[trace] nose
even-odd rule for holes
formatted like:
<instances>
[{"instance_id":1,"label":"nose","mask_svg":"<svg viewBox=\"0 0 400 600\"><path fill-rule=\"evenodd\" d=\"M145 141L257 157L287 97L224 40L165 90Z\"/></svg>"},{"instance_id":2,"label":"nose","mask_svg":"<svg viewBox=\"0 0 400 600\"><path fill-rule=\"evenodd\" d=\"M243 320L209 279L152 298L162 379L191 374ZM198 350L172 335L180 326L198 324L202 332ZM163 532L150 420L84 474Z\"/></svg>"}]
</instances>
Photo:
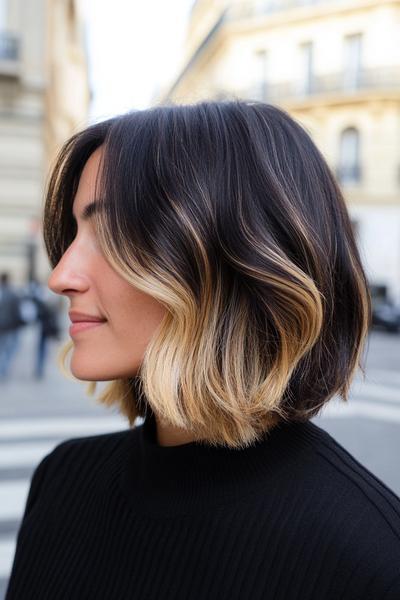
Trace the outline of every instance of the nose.
<instances>
[{"instance_id":1,"label":"nose","mask_svg":"<svg viewBox=\"0 0 400 600\"><path fill-rule=\"evenodd\" d=\"M81 293L87 290L89 286L89 281L87 276L83 269L82 255L75 252L75 247L73 242L65 252L53 270L48 280L48 287L55 293L68 296L77 293Z\"/></svg>"}]
</instances>

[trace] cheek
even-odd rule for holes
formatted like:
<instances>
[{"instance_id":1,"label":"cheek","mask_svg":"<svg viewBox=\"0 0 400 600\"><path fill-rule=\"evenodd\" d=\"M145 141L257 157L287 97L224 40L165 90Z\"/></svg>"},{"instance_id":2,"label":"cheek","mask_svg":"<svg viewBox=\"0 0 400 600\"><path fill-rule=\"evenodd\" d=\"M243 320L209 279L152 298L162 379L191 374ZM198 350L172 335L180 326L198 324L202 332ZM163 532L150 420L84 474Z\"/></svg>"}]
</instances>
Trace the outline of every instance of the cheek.
<instances>
[{"instance_id":1,"label":"cheek","mask_svg":"<svg viewBox=\"0 0 400 600\"><path fill-rule=\"evenodd\" d=\"M166 313L165 307L155 299L148 295L138 290L134 290L130 287L114 286L112 298L110 296L110 307L109 311L111 328L119 337L128 343L141 344L147 345Z\"/></svg>"}]
</instances>

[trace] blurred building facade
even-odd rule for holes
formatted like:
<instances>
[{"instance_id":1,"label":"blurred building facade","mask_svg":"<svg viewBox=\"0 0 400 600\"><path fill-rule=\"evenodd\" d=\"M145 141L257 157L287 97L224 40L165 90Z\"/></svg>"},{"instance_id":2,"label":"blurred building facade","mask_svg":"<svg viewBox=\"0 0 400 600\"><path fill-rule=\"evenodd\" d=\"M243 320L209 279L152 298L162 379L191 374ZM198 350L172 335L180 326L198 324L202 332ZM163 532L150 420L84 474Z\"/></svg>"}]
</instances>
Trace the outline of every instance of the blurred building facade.
<instances>
[{"instance_id":1,"label":"blurred building facade","mask_svg":"<svg viewBox=\"0 0 400 600\"><path fill-rule=\"evenodd\" d=\"M19 284L33 278L46 279L49 269L41 238L41 218L44 190L50 167L57 150L65 139L77 129L86 125L89 105L89 92L84 32L79 10L79 3L75 0L0 0L0 270L10 271L14 281Z\"/></svg>"},{"instance_id":2,"label":"blurred building facade","mask_svg":"<svg viewBox=\"0 0 400 600\"><path fill-rule=\"evenodd\" d=\"M206 98L244 97L279 105L304 125L326 158L341 184L357 236L359 246L370 283L384 287L390 299L400 301L400 0L198 0L193 4L182 66L173 84L163 93L162 101L191 102Z\"/></svg>"}]
</instances>

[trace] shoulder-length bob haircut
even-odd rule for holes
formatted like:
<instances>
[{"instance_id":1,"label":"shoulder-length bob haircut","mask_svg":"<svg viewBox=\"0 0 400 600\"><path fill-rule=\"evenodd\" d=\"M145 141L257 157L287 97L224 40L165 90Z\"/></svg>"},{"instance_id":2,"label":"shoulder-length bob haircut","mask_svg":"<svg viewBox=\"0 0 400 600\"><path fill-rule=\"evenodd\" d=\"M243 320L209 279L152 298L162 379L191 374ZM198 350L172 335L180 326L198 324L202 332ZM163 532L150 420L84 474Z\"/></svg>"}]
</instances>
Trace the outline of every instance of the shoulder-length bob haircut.
<instances>
[{"instance_id":1,"label":"shoulder-length bob haircut","mask_svg":"<svg viewBox=\"0 0 400 600\"><path fill-rule=\"evenodd\" d=\"M192 105L162 106L127 113L90 126L70 138L61 149L48 180L44 214L44 240L51 264L54 268L77 233L71 210L82 169L92 152L102 145L102 164L96 186L101 209L95 213L94 221L102 252L113 268L129 283L161 302L168 310L147 347L138 372L129 379L109 381L99 400L109 405L117 404L132 426L137 416L145 417L148 409L170 424L190 430L197 440L234 447L248 446L281 421L305 421L316 415L323 405L337 393L346 402L351 381L358 367L366 374L361 360L370 322L370 296L343 196L328 165L305 129L283 110L265 103L245 101L207 102ZM88 385L93 394L96 381Z\"/></svg>"}]
</instances>

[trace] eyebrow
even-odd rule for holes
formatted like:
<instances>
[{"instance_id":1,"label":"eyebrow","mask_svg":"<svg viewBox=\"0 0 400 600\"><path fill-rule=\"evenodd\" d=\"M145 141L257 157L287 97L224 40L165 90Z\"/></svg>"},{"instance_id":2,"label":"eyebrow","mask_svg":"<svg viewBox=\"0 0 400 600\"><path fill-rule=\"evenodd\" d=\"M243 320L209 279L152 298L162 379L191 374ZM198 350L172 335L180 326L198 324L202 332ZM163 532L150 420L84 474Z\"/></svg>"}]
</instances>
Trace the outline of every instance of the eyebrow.
<instances>
[{"instance_id":1,"label":"eyebrow","mask_svg":"<svg viewBox=\"0 0 400 600\"><path fill-rule=\"evenodd\" d=\"M85 221L89 220L96 212L100 210L100 202L95 200L86 205L81 214L81 218L84 222ZM72 212L72 217L74 221L76 221L76 217Z\"/></svg>"}]
</instances>

